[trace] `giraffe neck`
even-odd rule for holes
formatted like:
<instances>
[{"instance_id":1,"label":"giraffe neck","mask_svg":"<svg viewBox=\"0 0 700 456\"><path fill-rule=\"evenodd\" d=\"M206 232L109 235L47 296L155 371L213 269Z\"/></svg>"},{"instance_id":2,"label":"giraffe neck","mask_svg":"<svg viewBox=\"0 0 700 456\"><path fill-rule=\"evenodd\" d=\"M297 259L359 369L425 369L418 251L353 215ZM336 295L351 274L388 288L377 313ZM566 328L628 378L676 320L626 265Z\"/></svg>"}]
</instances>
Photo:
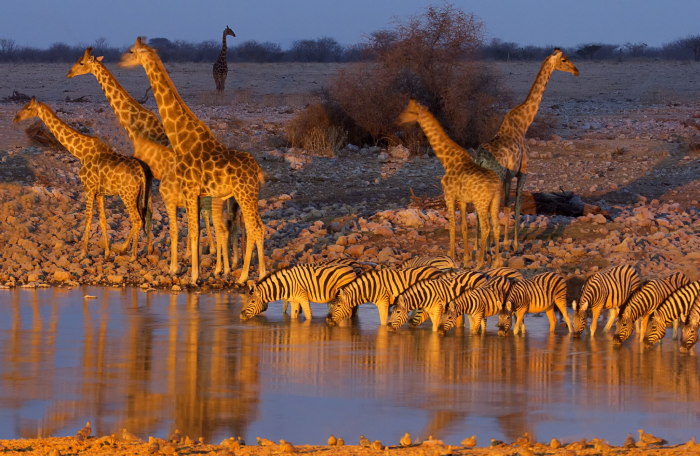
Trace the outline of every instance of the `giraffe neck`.
<instances>
[{"instance_id":1,"label":"giraffe neck","mask_svg":"<svg viewBox=\"0 0 700 456\"><path fill-rule=\"evenodd\" d=\"M226 37L227 39L226 31L224 31L223 35L222 44L222 48L219 55L218 60L219 63L224 63L224 65L227 61L226 58L227 52L227 48Z\"/></svg>"},{"instance_id":2,"label":"giraffe neck","mask_svg":"<svg viewBox=\"0 0 700 456\"><path fill-rule=\"evenodd\" d=\"M446 134L444 130L434 116L426 110L420 110L418 118L418 122L421 127L437 157L446 169L450 164L454 164L456 160L463 160L465 156L469 159L469 155Z\"/></svg>"},{"instance_id":3,"label":"giraffe neck","mask_svg":"<svg viewBox=\"0 0 700 456\"><path fill-rule=\"evenodd\" d=\"M143 109L139 103L126 91L102 62L96 61L93 62L92 71L117 117L120 123L124 128L132 141L134 140L137 135L133 127L135 120L135 116Z\"/></svg>"},{"instance_id":4,"label":"giraffe neck","mask_svg":"<svg viewBox=\"0 0 700 456\"><path fill-rule=\"evenodd\" d=\"M510 111L506 117L511 123L515 124L524 135L532 123L538 111L543 94L554 69L554 65L549 58L544 61L527 97L525 101Z\"/></svg>"},{"instance_id":5,"label":"giraffe neck","mask_svg":"<svg viewBox=\"0 0 700 456\"><path fill-rule=\"evenodd\" d=\"M192 112L179 95L162 62L154 51L150 50L148 56L143 63L144 68L151 84L167 136L176 154L180 155L184 152L191 153L196 151L191 149L192 141L219 143L209 128Z\"/></svg>"},{"instance_id":6,"label":"giraffe neck","mask_svg":"<svg viewBox=\"0 0 700 456\"><path fill-rule=\"evenodd\" d=\"M40 118L51 132L64 147L82 163L98 148L103 144L100 140L94 137L80 133L71 127L57 116L47 105L39 102L39 107L38 114Z\"/></svg>"}]
</instances>

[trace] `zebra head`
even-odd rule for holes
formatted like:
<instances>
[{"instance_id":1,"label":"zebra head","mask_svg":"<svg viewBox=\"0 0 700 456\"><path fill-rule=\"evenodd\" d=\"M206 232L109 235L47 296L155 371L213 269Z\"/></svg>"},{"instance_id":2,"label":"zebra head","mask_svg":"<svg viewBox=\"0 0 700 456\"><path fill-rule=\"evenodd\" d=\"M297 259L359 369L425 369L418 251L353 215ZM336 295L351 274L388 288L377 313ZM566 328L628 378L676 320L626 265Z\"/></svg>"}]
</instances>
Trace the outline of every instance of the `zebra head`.
<instances>
[{"instance_id":1,"label":"zebra head","mask_svg":"<svg viewBox=\"0 0 700 456\"><path fill-rule=\"evenodd\" d=\"M498 316L498 322L497 327L499 328L498 335L506 337L512 326L512 304L510 300L507 300L505 303L500 305L500 310Z\"/></svg>"},{"instance_id":2,"label":"zebra head","mask_svg":"<svg viewBox=\"0 0 700 456\"><path fill-rule=\"evenodd\" d=\"M396 301L395 305L388 324L388 328L391 330L395 330L402 326L408 319L408 313L405 302L403 296L399 296Z\"/></svg>"},{"instance_id":3,"label":"zebra head","mask_svg":"<svg viewBox=\"0 0 700 456\"><path fill-rule=\"evenodd\" d=\"M632 309L628 306L621 314L616 323L616 328L615 333L613 337L613 343L617 345L621 344L631 336L633 330L634 324L631 314Z\"/></svg>"},{"instance_id":4,"label":"zebra head","mask_svg":"<svg viewBox=\"0 0 700 456\"><path fill-rule=\"evenodd\" d=\"M585 330L587 326L587 312L589 304L588 301L583 301L578 305L576 301L573 301L572 305L573 311L573 337L580 337Z\"/></svg>"},{"instance_id":5,"label":"zebra head","mask_svg":"<svg viewBox=\"0 0 700 456\"><path fill-rule=\"evenodd\" d=\"M437 329L442 336L456 326L458 318L454 302L451 302L447 307L446 311L443 317L443 320Z\"/></svg>"},{"instance_id":6,"label":"zebra head","mask_svg":"<svg viewBox=\"0 0 700 456\"><path fill-rule=\"evenodd\" d=\"M331 311L326 319L327 324L334 326L351 316L352 312L352 308L347 301L347 290L341 289L335 298L331 301L332 307Z\"/></svg>"},{"instance_id":7,"label":"zebra head","mask_svg":"<svg viewBox=\"0 0 700 456\"><path fill-rule=\"evenodd\" d=\"M651 347L665 336L666 330L666 324L664 316L662 314L655 312L650 319L650 323L644 338L644 343L646 347Z\"/></svg>"},{"instance_id":8,"label":"zebra head","mask_svg":"<svg viewBox=\"0 0 700 456\"><path fill-rule=\"evenodd\" d=\"M680 351L683 353L688 353L698 341L698 328L700 324L700 311L694 312L691 309L691 313L688 315L681 316L681 334Z\"/></svg>"},{"instance_id":9,"label":"zebra head","mask_svg":"<svg viewBox=\"0 0 700 456\"><path fill-rule=\"evenodd\" d=\"M248 301L244 306L241 311L240 318L241 321L246 321L261 313L262 312L266 311L268 307L268 303L264 301L261 295L260 290L256 288L251 290L252 295Z\"/></svg>"}]
</instances>

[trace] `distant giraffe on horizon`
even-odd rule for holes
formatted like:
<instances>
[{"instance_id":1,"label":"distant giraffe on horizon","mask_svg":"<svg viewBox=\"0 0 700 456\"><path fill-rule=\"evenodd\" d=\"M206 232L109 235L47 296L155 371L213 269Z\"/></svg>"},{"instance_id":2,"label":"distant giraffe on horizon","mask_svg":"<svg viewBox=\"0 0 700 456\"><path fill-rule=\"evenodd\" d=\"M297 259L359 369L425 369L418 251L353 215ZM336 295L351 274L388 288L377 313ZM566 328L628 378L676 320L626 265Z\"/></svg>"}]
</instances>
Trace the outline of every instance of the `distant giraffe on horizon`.
<instances>
[{"instance_id":1,"label":"distant giraffe on horizon","mask_svg":"<svg viewBox=\"0 0 700 456\"><path fill-rule=\"evenodd\" d=\"M524 102L517 106L507 113L497 135L490 141L479 146L476 152L475 162L482 167L492 170L499 176L503 186L505 220L504 251L508 250L508 236L510 213L510 190L512 178L516 178L515 221L513 249L517 252L519 248L519 230L522 193L528 168L528 147L525 140L525 134L533 121L538 111L544 91L552 74L556 70L570 73L578 77L579 71L560 49L556 48L554 52L545 59L529 93Z\"/></svg>"},{"instance_id":2,"label":"distant giraffe on horizon","mask_svg":"<svg viewBox=\"0 0 700 456\"><path fill-rule=\"evenodd\" d=\"M218 95L219 94L224 94L225 82L228 73L227 56L227 47L226 40L228 35L235 37L235 33L227 26L223 33L222 48L218 58L213 67L213 75Z\"/></svg>"}]
</instances>

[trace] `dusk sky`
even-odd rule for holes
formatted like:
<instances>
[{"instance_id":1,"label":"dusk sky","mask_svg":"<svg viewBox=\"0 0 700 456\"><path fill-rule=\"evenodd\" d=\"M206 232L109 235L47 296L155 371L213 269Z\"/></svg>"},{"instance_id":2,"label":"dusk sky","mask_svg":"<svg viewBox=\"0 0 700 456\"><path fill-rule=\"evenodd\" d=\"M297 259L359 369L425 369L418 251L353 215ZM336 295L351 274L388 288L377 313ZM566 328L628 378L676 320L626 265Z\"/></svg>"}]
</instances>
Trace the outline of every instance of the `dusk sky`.
<instances>
[{"instance_id":1,"label":"dusk sky","mask_svg":"<svg viewBox=\"0 0 700 456\"><path fill-rule=\"evenodd\" d=\"M219 40L226 24L233 29L238 38L229 38L229 46L246 40L271 41L287 48L294 40L330 36L345 45L360 42L364 34L386 27L394 16L403 17L423 11L426 6L440 0L255 0L251 1L213 0L124 0L106 2L91 0L41 0L13 1L3 0L0 4L0 38L13 38L19 46L28 45L42 48L56 42L90 44L98 37L105 37L111 45L121 46L133 43L137 35L194 41ZM494 37L523 44L571 46L586 42L599 41L611 43L642 42L655 46L689 34L700 34L700 0L558 0L453 0L453 4L467 12L473 12L486 24L487 40Z\"/></svg>"}]
</instances>

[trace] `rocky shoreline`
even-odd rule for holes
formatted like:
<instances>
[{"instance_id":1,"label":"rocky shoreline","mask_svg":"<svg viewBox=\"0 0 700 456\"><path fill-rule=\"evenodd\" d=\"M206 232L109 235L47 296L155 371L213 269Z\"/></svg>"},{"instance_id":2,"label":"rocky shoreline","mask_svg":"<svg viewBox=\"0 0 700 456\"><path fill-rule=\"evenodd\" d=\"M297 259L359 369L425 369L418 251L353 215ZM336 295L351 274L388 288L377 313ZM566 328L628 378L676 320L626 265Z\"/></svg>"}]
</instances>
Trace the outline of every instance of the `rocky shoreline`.
<instances>
[{"instance_id":1,"label":"rocky shoreline","mask_svg":"<svg viewBox=\"0 0 700 456\"><path fill-rule=\"evenodd\" d=\"M312 455L336 455L347 456L376 454L414 456L471 455L478 456L551 455L574 456L609 454L670 456L700 454L700 445L691 442L661 447L655 446L637 446L630 448L611 446L601 440L595 439L588 442L573 442L554 449L552 445L537 443L528 445L504 444L493 446L466 448L462 446L448 446L437 440L427 441L406 447L381 445L381 449L365 448L355 445L336 446L320 445L296 445L292 447L294 453ZM125 440L106 436L99 438L91 438L80 442L72 437L56 437L41 439L0 440L0 444L6 453L20 453L29 456L48 454L54 456L71 454L98 455L127 455L150 454L178 455L199 454L228 456L269 455L286 454L290 451L282 451L277 443L263 445L239 445L234 438L224 440L220 445L195 442L176 444L170 444L158 439L157 446L138 440Z\"/></svg>"}]
</instances>

